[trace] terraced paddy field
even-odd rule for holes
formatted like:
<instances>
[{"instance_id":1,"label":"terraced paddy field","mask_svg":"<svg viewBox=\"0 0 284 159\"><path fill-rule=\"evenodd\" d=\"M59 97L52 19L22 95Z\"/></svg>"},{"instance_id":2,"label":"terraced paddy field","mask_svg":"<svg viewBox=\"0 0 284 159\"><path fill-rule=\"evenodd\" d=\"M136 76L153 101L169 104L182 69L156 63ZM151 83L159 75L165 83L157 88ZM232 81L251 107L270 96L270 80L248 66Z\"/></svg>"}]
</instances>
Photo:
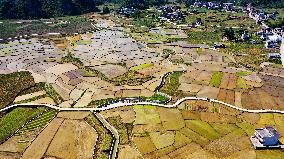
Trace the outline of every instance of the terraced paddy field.
<instances>
[{"instance_id":1,"label":"terraced paddy field","mask_svg":"<svg viewBox=\"0 0 284 159\"><path fill-rule=\"evenodd\" d=\"M101 112L106 115L108 120L113 122L115 121L121 124L115 126L119 131L122 137L118 156L124 156L125 152L125 147L128 149L135 147L140 153L141 157L149 159L156 158L214 158L230 159L239 158L259 159L268 158L282 159L284 156L283 150L255 150L250 141L249 137L253 135L255 129L269 125L275 127L282 135L284 132L283 126L284 115L267 113L250 113L242 112L220 105L209 103L205 101L188 101L173 109L139 105L132 108L126 109L121 108L109 111ZM129 114L135 113L135 118L127 121L121 120L121 117L126 118L123 112L127 110ZM130 135L131 142L125 142L125 134ZM284 138L279 139L283 142ZM128 126L122 126L128 124Z\"/></svg>"}]
</instances>

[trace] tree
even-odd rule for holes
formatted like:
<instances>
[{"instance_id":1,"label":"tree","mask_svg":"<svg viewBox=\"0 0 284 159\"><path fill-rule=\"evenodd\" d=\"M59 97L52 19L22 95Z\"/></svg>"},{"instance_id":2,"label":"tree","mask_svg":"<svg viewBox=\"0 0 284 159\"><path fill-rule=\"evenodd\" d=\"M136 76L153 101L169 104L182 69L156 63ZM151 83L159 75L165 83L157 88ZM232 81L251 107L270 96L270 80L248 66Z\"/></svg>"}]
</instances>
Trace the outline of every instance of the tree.
<instances>
[{"instance_id":1,"label":"tree","mask_svg":"<svg viewBox=\"0 0 284 159\"><path fill-rule=\"evenodd\" d=\"M223 33L223 37L225 37L229 40L231 41L236 39L234 30L231 28L226 28Z\"/></svg>"},{"instance_id":2,"label":"tree","mask_svg":"<svg viewBox=\"0 0 284 159\"><path fill-rule=\"evenodd\" d=\"M109 14L110 12L110 11L109 7L105 6L103 9L103 14Z\"/></svg>"},{"instance_id":3,"label":"tree","mask_svg":"<svg viewBox=\"0 0 284 159\"><path fill-rule=\"evenodd\" d=\"M14 1L10 0L2 0L4 1L0 1L0 18L2 19L6 19L10 17L14 17L13 11Z\"/></svg>"}]
</instances>

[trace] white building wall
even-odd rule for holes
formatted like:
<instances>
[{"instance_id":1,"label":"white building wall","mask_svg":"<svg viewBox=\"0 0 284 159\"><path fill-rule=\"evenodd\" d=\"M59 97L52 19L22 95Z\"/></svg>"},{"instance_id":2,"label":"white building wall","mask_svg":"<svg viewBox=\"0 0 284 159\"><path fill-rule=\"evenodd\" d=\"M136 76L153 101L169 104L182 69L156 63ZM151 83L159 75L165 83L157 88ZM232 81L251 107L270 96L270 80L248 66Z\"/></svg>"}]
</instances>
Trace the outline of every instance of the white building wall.
<instances>
[{"instance_id":1,"label":"white building wall","mask_svg":"<svg viewBox=\"0 0 284 159\"><path fill-rule=\"evenodd\" d=\"M282 43L280 48L281 58L283 69L284 67L284 33L282 36Z\"/></svg>"}]
</instances>

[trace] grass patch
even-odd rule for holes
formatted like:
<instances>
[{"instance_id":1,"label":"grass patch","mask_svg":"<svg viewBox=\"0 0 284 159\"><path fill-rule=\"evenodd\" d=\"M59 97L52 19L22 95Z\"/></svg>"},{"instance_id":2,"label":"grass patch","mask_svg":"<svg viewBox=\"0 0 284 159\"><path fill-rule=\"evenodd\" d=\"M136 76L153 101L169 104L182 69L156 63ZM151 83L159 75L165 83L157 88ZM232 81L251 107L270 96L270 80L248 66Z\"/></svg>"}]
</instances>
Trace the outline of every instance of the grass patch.
<instances>
[{"instance_id":1,"label":"grass patch","mask_svg":"<svg viewBox=\"0 0 284 159\"><path fill-rule=\"evenodd\" d=\"M63 102L63 100L61 96L56 92L52 86L46 83L42 82L41 83L37 83L32 87L21 92L19 95L23 95L32 93L40 91L46 91L46 94L42 96L34 97L36 98L29 99L25 101L21 101L21 103L33 101L39 99L39 98L48 97L52 98L55 102L55 103L59 104L59 103Z\"/></svg>"},{"instance_id":2,"label":"grass patch","mask_svg":"<svg viewBox=\"0 0 284 159\"><path fill-rule=\"evenodd\" d=\"M243 76L251 75L252 73L253 72L244 71L240 71L242 72L238 72L236 73L237 79L237 87L241 89L248 89L253 88L253 87L247 84L245 78L244 80Z\"/></svg>"},{"instance_id":3,"label":"grass patch","mask_svg":"<svg viewBox=\"0 0 284 159\"><path fill-rule=\"evenodd\" d=\"M223 76L223 72L214 72L211 79L210 84L214 87L220 88L218 87L220 86Z\"/></svg>"},{"instance_id":4,"label":"grass patch","mask_svg":"<svg viewBox=\"0 0 284 159\"><path fill-rule=\"evenodd\" d=\"M127 85L134 86L140 85L154 78L151 76L147 76L140 74L135 71L129 71L124 74L120 76L114 78L110 80L107 80L117 86L123 85Z\"/></svg>"},{"instance_id":5,"label":"grass patch","mask_svg":"<svg viewBox=\"0 0 284 159\"><path fill-rule=\"evenodd\" d=\"M220 136L220 134L216 131L206 122L199 120L186 120L185 123L186 121L186 126L197 133L206 138L210 140L214 140L219 138Z\"/></svg>"},{"instance_id":6,"label":"grass patch","mask_svg":"<svg viewBox=\"0 0 284 159\"><path fill-rule=\"evenodd\" d=\"M259 124L261 126L269 125L271 126L275 125L274 115L271 113L260 113L260 118L258 122L256 123Z\"/></svg>"},{"instance_id":7,"label":"grass patch","mask_svg":"<svg viewBox=\"0 0 284 159\"><path fill-rule=\"evenodd\" d=\"M238 128L235 124L219 123L210 123L210 124L219 134L224 135L228 134L233 131L237 129Z\"/></svg>"},{"instance_id":8,"label":"grass patch","mask_svg":"<svg viewBox=\"0 0 284 159\"><path fill-rule=\"evenodd\" d=\"M135 124L156 124L161 123L160 117L157 111L155 106L147 105L143 106L145 105L136 105L135 107L134 105L135 114L136 112L136 117Z\"/></svg>"},{"instance_id":9,"label":"grass patch","mask_svg":"<svg viewBox=\"0 0 284 159\"><path fill-rule=\"evenodd\" d=\"M247 84L245 79L240 76L239 76L237 80L237 87L241 89L248 89L253 88L253 87Z\"/></svg>"},{"instance_id":10,"label":"grass patch","mask_svg":"<svg viewBox=\"0 0 284 159\"><path fill-rule=\"evenodd\" d=\"M165 96L157 94L154 94L154 95L148 98L147 99L159 101L166 101L169 99Z\"/></svg>"},{"instance_id":11,"label":"grass patch","mask_svg":"<svg viewBox=\"0 0 284 159\"><path fill-rule=\"evenodd\" d=\"M179 77L184 73L182 72L175 72L173 73L167 78L164 86L162 87L160 91L164 93L168 94L172 96L176 94L179 86L180 86L179 79Z\"/></svg>"},{"instance_id":12,"label":"grass patch","mask_svg":"<svg viewBox=\"0 0 284 159\"><path fill-rule=\"evenodd\" d=\"M31 119L37 116L42 113L45 109L43 108L31 109L33 108L16 108L11 111L3 116L0 120L0 141L2 142L7 138L11 136L16 131L20 128L27 122Z\"/></svg>"},{"instance_id":13,"label":"grass patch","mask_svg":"<svg viewBox=\"0 0 284 159\"><path fill-rule=\"evenodd\" d=\"M153 63L146 63L136 66L134 66L129 69L132 71L138 71L143 69L148 68L154 65Z\"/></svg>"},{"instance_id":14,"label":"grass patch","mask_svg":"<svg viewBox=\"0 0 284 159\"><path fill-rule=\"evenodd\" d=\"M196 51L198 55L202 55L204 51L202 48L197 48Z\"/></svg>"},{"instance_id":15,"label":"grass patch","mask_svg":"<svg viewBox=\"0 0 284 159\"><path fill-rule=\"evenodd\" d=\"M245 122L241 122L243 123L237 123L236 125L246 132L246 133L248 136L252 136L254 134L255 130L255 126L252 125L252 124Z\"/></svg>"},{"instance_id":16,"label":"grass patch","mask_svg":"<svg viewBox=\"0 0 284 159\"><path fill-rule=\"evenodd\" d=\"M117 129L120 136L120 144L124 145L125 144L129 144L131 141L130 137L131 137L133 126L133 124L127 123L123 123L121 117L119 116L115 117L113 117L107 118L107 121L113 126Z\"/></svg>"},{"instance_id":17,"label":"grass patch","mask_svg":"<svg viewBox=\"0 0 284 159\"><path fill-rule=\"evenodd\" d=\"M79 67L83 66L83 62L78 58L74 57L71 53L68 53L68 55L64 57L62 57L62 62L67 63L71 63Z\"/></svg>"},{"instance_id":18,"label":"grass patch","mask_svg":"<svg viewBox=\"0 0 284 159\"><path fill-rule=\"evenodd\" d=\"M77 42L77 45L87 45L92 44L92 40L81 40Z\"/></svg>"},{"instance_id":19,"label":"grass patch","mask_svg":"<svg viewBox=\"0 0 284 159\"><path fill-rule=\"evenodd\" d=\"M210 142L208 139L202 136L188 128L184 128L180 130L180 132L189 138L193 140L191 141L193 141L202 146L205 146L209 144Z\"/></svg>"},{"instance_id":20,"label":"grass patch","mask_svg":"<svg viewBox=\"0 0 284 159\"><path fill-rule=\"evenodd\" d=\"M0 56L8 56L14 53L16 51L12 48L3 48L1 49L0 50Z\"/></svg>"},{"instance_id":21,"label":"grass patch","mask_svg":"<svg viewBox=\"0 0 284 159\"><path fill-rule=\"evenodd\" d=\"M95 151L94 157L97 158L102 159L106 158L107 159L109 154L110 154L111 147L113 139L113 137L109 131L109 130L106 129L94 115L89 115L89 116L84 119L91 125L91 126L95 128L95 129L98 134L98 140L95 146L94 153Z\"/></svg>"}]
</instances>

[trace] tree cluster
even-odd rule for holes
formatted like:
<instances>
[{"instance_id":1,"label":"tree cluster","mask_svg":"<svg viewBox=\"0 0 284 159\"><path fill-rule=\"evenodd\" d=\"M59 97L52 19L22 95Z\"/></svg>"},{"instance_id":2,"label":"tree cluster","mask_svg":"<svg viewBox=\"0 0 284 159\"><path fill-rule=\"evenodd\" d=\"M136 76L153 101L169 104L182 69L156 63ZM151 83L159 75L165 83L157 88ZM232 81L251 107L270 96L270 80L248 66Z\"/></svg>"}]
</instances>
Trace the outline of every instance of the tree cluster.
<instances>
[{"instance_id":1,"label":"tree cluster","mask_svg":"<svg viewBox=\"0 0 284 159\"><path fill-rule=\"evenodd\" d=\"M25 19L46 18L55 17L67 15L75 15L82 14L99 10L96 6L96 2L93 0L0 0L0 19Z\"/></svg>"}]
</instances>

